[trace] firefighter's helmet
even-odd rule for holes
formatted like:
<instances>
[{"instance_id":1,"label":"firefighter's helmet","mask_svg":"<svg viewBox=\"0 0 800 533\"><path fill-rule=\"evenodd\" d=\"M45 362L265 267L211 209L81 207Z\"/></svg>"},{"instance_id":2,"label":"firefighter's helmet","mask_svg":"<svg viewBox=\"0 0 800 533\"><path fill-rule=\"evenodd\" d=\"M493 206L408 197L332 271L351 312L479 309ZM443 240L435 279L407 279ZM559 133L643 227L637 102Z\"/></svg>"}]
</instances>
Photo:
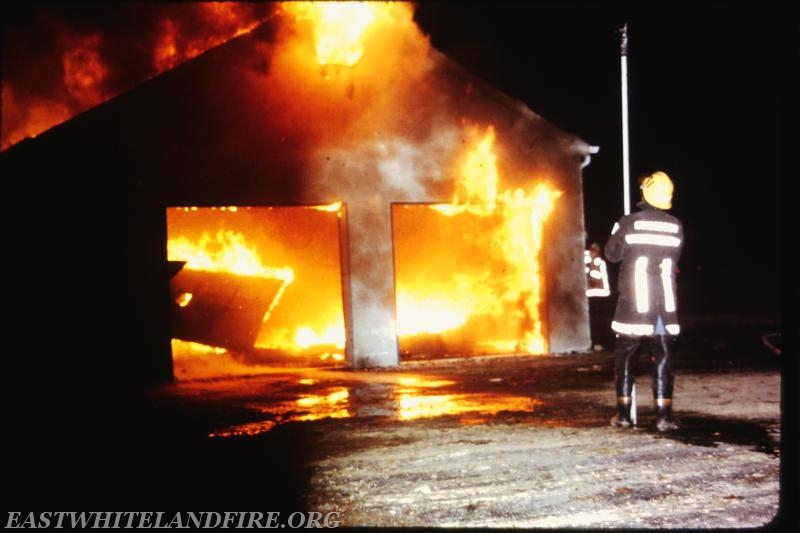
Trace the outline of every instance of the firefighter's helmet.
<instances>
[{"instance_id":1,"label":"firefighter's helmet","mask_svg":"<svg viewBox=\"0 0 800 533\"><path fill-rule=\"evenodd\" d=\"M659 171L643 178L641 184L642 195L645 201L649 204L657 208L666 210L672 208L672 199L674 188L673 182L665 172Z\"/></svg>"}]
</instances>

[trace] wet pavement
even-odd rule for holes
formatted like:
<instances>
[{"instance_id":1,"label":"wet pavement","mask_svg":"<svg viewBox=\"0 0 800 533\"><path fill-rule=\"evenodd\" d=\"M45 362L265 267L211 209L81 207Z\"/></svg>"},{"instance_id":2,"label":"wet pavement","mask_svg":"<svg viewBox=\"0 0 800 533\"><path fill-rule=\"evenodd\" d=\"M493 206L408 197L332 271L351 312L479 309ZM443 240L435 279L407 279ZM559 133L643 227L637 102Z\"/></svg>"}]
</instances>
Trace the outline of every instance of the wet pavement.
<instances>
[{"instance_id":1,"label":"wet pavement","mask_svg":"<svg viewBox=\"0 0 800 533\"><path fill-rule=\"evenodd\" d=\"M782 413L782 357L767 349L760 338L776 324L759 320L723 322L716 320L687 327L677 362L675 410L681 426L676 432L660 433L655 430L646 361L640 365L638 427L625 431L607 426L613 410L613 360L608 350L557 356L495 356L407 361L395 369L354 370L342 368L273 368L248 376L181 381L130 397L106 396L61 403L37 419L36 438L25 440L11 504L52 503L64 507L123 507L189 509L325 510L341 512L343 526L610 527L758 527L784 519L787 482Z\"/></svg>"}]
</instances>

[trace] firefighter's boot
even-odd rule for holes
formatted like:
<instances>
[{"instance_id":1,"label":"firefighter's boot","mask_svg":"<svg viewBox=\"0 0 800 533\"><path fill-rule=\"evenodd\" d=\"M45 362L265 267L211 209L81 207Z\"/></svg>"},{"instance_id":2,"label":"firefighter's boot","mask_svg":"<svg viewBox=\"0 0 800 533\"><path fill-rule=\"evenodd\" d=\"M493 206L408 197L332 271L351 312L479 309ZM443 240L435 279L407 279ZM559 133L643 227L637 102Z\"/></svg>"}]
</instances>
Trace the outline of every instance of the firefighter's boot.
<instances>
[{"instance_id":1,"label":"firefighter's boot","mask_svg":"<svg viewBox=\"0 0 800 533\"><path fill-rule=\"evenodd\" d=\"M617 414L610 419L610 424L615 427L628 428L632 426L631 414L632 396L625 397L617 397Z\"/></svg>"},{"instance_id":2,"label":"firefighter's boot","mask_svg":"<svg viewBox=\"0 0 800 533\"><path fill-rule=\"evenodd\" d=\"M657 418L656 427L659 432L663 432L675 430L679 427L672 416L672 398L666 398L661 397L655 398L656 406L656 412Z\"/></svg>"},{"instance_id":3,"label":"firefighter's boot","mask_svg":"<svg viewBox=\"0 0 800 533\"><path fill-rule=\"evenodd\" d=\"M657 417L656 428L661 432L674 430L679 427L672 417L672 400L674 385L673 360L677 338L671 335L657 335L652 339L651 347L655 360L653 380L653 395Z\"/></svg>"},{"instance_id":4,"label":"firefighter's boot","mask_svg":"<svg viewBox=\"0 0 800 533\"><path fill-rule=\"evenodd\" d=\"M616 406L617 412L610 422L611 426L627 428L634 425L631 416L633 392L633 386L636 373L638 354L640 343L640 339L632 336L618 335L615 342L614 352L615 360L615 380Z\"/></svg>"}]
</instances>

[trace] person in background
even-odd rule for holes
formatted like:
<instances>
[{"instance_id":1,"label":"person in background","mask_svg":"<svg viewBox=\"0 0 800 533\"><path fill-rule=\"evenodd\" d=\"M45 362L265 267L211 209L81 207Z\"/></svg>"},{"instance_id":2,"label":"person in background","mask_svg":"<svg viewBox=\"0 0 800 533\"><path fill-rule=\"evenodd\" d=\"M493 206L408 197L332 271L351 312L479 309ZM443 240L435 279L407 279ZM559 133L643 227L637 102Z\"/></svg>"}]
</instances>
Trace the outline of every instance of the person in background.
<instances>
[{"instance_id":1,"label":"person in background","mask_svg":"<svg viewBox=\"0 0 800 533\"><path fill-rule=\"evenodd\" d=\"M592 242L584 253L584 260L587 286L586 293L589 309L591 346L594 351L603 351L605 344L609 343L608 335L609 331L608 324L614 310L611 296L611 290L607 265L600 246L597 242Z\"/></svg>"},{"instance_id":2,"label":"person in background","mask_svg":"<svg viewBox=\"0 0 800 533\"><path fill-rule=\"evenodd\" d=\"M585 250L584 255L585 270L587 277L587 289L586 293L587 297L606 297L610 295L610 288L606 263L602 256L600 245L596 242L592 242L588 250Z\"/></svg>"},{"instance_id":3,"label":"person in background","mask_svg":"<svg viewBox=\"0 0 800 533\"><path fill-rule=\"evenodd\" d=\"M652 375L652 389L656 412L656 426L659 431L675 430L678 426L672 415L674 379L673 362L680 328L677 315L676 273L684 239L682 221L667 212L672 206L674 184L666 172L658 171L639 179L642 200L636 205L640 210L624 216L615 223L604 248L606 259L611 262L621 262L618 279L618 299L611 326L616 335L614 343L616 414L611 420L612 425L618 427L631 427L635 422L631 417L632 396L640 348L647 347L653 362Z\"/></svg>"}]
</instances>

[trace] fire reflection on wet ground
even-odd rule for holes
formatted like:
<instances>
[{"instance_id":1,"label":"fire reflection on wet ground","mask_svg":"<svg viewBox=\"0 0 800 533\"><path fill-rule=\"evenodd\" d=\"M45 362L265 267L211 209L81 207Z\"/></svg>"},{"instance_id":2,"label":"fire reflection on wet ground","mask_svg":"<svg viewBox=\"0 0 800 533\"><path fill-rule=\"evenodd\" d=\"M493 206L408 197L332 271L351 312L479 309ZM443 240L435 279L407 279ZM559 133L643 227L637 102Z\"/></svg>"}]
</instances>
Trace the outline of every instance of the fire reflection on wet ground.
<instances>
[{"instance_id":1,"label":"fire reflection on wet ground","mask_svg":"<svg viewBox=\"0 0 800 533\"><path fill-rule=\"evenodd\" d=\"M497 356L405 362L400 367L364 370L317 368L262 367L257 374L179 381L157 391L158 413L170 412L170 422L185 431L219 443L235 437L267 437L283 434L272 430L303 431L307 428L367 428L433 425L437 427L504 424L571 429L609 428L608 421L613 412L613 355L607 351L555 356ZM627 433L651 436L699 447L749 446L767 455L780 456L781 360L760 344L760 321L747 326L739 322L718 332L689 322L677 363L680 370L677 417L681 429L662 435L655 430L655 412L649 397L649 367L642 365L639 425Z\"/></svg>"},{"instance_id":2,"label":"fire reflection on wet ground","mask_svg":"<svg viewBox=\"0 0 800 533\"><path fill-rule=\"evenodd\" d=\"M213 438L263 434L282 423L339 418L380 417L403 421L456 415L462 424L478 423L500 412L513 412L530 413L545 404L541 400L528 396L489 391L478 394L453 391L456 381L415 374L384 373L351 375L353 383L346 383L333 379L335 372L314 370L310 371L318 377L297 377L279 384L285 393L280 400L272 393L261 398L248 400L244 406L248 411L260 413L264 417L257 420L216 429L208 435ZM330 378L331 383L323 383Z\"/></svg>"}]
</instances>

